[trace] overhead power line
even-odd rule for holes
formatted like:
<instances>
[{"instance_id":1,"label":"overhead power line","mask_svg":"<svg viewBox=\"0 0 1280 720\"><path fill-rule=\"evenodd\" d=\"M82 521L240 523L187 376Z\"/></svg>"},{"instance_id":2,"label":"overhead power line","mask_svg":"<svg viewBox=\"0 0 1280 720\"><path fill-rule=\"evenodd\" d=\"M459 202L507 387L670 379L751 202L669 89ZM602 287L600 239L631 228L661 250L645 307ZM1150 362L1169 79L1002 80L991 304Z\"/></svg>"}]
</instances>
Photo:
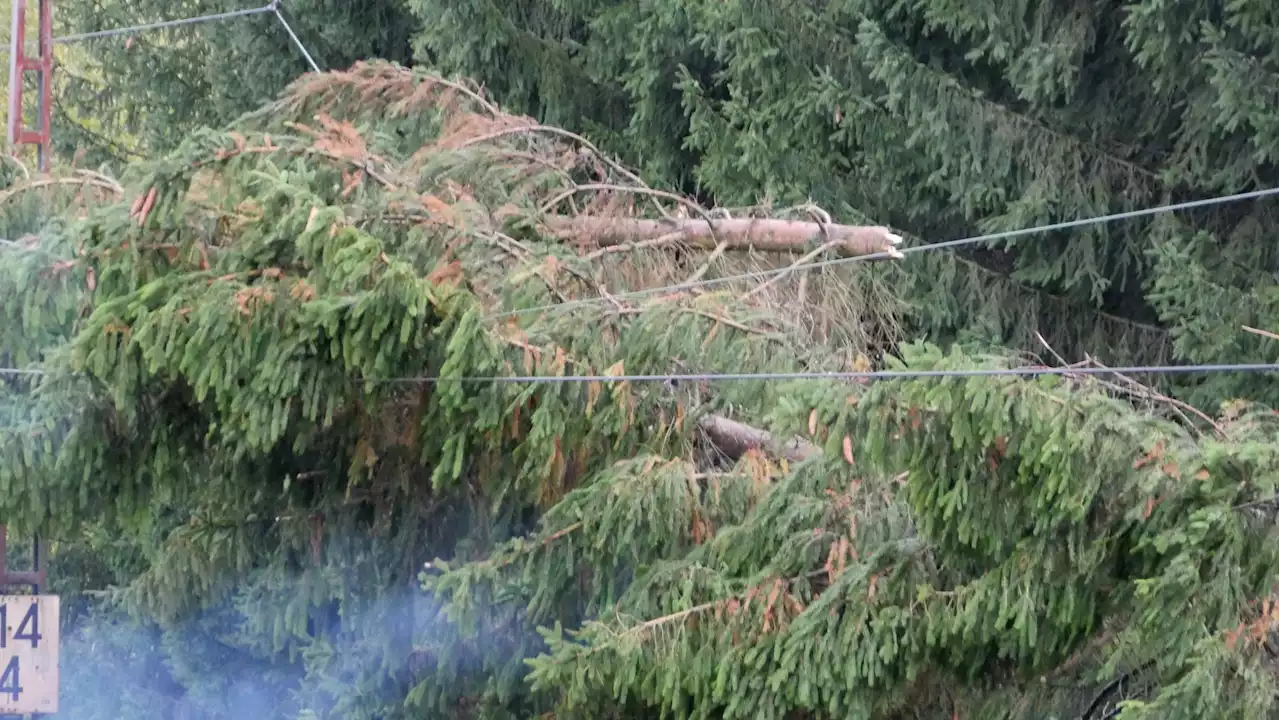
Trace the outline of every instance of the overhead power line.
<instances>
[{"instance_id":1,"label":"overhead power line","mask_svg":"<svg viewBox=\"0 0 1280 720\"><path fill-rule=\"evenodd\" d=\"M51 47L40 41L38 57L30 56L22 35L25 24L25 6L21 3L14 5L14 43L6 52L16 50L18 57L11 58L15 71L38 70L38 91L40 95L39 130L23 131L21 117L14 112L9 119L9 134L11 142L18 146L32 144L37 146L38 167L43 172L48 170L51 152L50 112L51 108L51 79L54 60ZM291 40L301 52L311 69L319 74L320 68L279 9L281 0L271 0L264 6L171 20L68 35L51 39L51 44L62 45L95 39L99 39L268 13L274 13ZM39 35L46 39L51 32L51 4L42 1L39 6ZM11 83L9 103L11 108L22 106L23 82Z\"/></svg>"},{"instance_id":2,"label":"overhead power line","mask_svg":"<svg viewBox=\"0 0 1280 720\"><path fill-rule=\"evenodd\" d=\"M314 72L322 72L312 56L281 12L279 0L274 0L261 7L209 14L195 17L171 20L75 34L53 38L54 44L69 44L89 40L136 34L149 31L166 29L195 24L225 20L268 13L273 13Z\"/></svg>"},{"instance_id":3,"label":"overhead power line","mask_svg":"<svg viewBox=\"0 0 1280 720\"><path fill-rule=\"evenodd\" d=\"M1021 229L1005 231L922 245L894 249L903 255L1026 236L1171 212L1228 203L1280 194L1280 187L1236 194L1061 222ZM643 289L612 294L608 297L591 297L559 303L493 313L490 318L509 317L585 306L614 301L697 289L747 280L759 280L782 274L893 257L888 251L870 254L816 261L786 267Z\"/></svg>"},{"instance_id":4,"label":"overhead power line","mask_svg":"<svg viewBox=\"0 0 1280 720\"><path fill-rule=\"evenodd\" d=\"M296 46L301 52L314 72L318 73L322 72L319 67L281 12L279 6L279 0L273 0L270 7Z\"/></svg>"},{"instance_id":5,"label":"overhead power line","mask_svg":"<svg viewBox=\"0 0 1280 720\"><path fill-rule=\"evenodd\" d=\"M1043 367L930 370L819 372L734 373L656 374L648 375L596 375L449 377L405 378L385 380L380 382L423 383L456 382L479 383L509 383L556 384L575 382L672 382L828 380L951 378L1017 376L1030 377L1046 375L1167 374L1186 374L1228 372L1274 372L1280 369L1280 364L1212 364L1177 366L1138 366L1109 368L1091 367Z\"/></svg>"},{"instance_id":6,"label":"overhead power line","mask_svg":"<svg viewBox=\"0 0 1280 720\"><path fill-rule=\"evenodd\" d=\"M1046 375L1173 374L1209 374L1221 372L1277 372L1280 364L1252 363L1248 364L1210 364L1175 366L1085 367L1041 367L932 370L817 372L663 374L615 375L511 376L410 377L402 378L371 378L363 381L378 383L436 383L443 382L559 384L573 382L598 382L603 383L660 381L664 382L825 380L951 378L1016 376L1031 377ZM29 376L43 376L45 371L31 369L0 369L0 375Z\"/></svg>"},{"instance_id":7,"label":"overhead power line","mask_svg":"<svg viewBox=\"0 0 1280 720\"><path fill-rule=\"evenodd\" d=\"M195 17L151 23L97 31L75 34L54 38L53 43L58 44L68 44L87 40L132 34L193 24L223 20L277 11L278 2L274 1L262 7L211 14Z\"/></svg>"}]
</instances>

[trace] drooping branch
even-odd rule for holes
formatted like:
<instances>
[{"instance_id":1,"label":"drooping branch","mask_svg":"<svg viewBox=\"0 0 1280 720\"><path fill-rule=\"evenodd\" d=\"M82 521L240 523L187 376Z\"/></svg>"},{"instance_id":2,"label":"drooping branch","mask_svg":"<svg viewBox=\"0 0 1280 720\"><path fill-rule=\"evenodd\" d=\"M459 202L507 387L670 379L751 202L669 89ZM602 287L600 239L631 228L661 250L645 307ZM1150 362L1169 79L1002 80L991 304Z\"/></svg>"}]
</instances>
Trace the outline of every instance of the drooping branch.
<instances>
[{"instance_id":1,"label":"drooping branch","mask_svg":"<svg viewBox=\"0 0 1280 720\"><path fill-rule=\"evenodd\" d=\"M838 254L848 257L883 253L892 258L903 257L896 247L902 239L884 226L852 226L777 219L737 218L711 221L691 218L664 220L591 216L554 216L545 217L544 224L551 234L557 237L599 247L620 245L678 234L685 243L700 249L713 250L721 243L727 243L727 250L769 252L804 252L817 244L830 243Z\"/></svg>"}]
</instances>

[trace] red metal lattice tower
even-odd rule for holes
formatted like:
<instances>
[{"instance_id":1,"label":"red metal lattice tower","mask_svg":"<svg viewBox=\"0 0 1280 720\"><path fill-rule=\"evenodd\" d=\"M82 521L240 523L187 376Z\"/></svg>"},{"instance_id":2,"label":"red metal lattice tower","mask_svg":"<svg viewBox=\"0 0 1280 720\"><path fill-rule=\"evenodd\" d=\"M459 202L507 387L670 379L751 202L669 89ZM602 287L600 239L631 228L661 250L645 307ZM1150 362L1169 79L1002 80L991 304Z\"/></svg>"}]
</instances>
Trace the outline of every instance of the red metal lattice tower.
<instances>
[{"instance_id":1,"label":"red metal lattice tower","mask_svg":"<svg viewBox=\"0 0 1280 720\"><path fill-rule=\"evenodd\" d=\"M37 160L40 171L47 171L51 156L51 131L50 126L52 69L53 71L52 0L38 0L38 57L28 57L25 52L27 0L12 0L12 13L9 86L9 139L16 154L23 145L32 144L37 145ZM28 71L37 72L38 94L38 129L32 130L26 128L23 115L23 81Z\"/></svg>"}]
</instances>

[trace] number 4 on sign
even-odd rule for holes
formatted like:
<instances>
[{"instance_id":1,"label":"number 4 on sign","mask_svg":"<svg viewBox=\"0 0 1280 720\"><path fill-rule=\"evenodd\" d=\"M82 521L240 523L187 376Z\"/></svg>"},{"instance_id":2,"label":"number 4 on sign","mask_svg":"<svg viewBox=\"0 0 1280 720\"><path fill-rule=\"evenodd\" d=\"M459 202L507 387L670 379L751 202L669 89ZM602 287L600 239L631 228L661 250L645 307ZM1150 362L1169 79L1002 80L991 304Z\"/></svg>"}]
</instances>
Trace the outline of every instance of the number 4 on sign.
<instances>
[{"instance_id":1,"label":"number 4 on sign","mask_svg":"<svg viewBox=\"0 0 1280 720\"><path fill-rule=\"evenodd\" d=\"M13 635L13 639L17 641L30 641L32 649L39 648L39 641L42 637L39 632L39 604L32 602ZM0 650L8 646L8 605L0 605L0 628L7 630L0 633Z\"/></svg>"},{"instance_id":2,"label":"number 4 on sign","mask_svg":"<svg viewBox=\"0 0 1280 720\"><path fill-rule=\"evenodd\" d=\"M59 597L50 595L0 595L0 716L12 714L52 714L58 711Z\"/></svg>"},{"instance_id":3,"label":"number 4 on sign","mask_svg":"<svg viewBox=\"0 0 1280 720\"><path fill-rule=\"evenodd\" d=\"M21 687L19 658L15 656L11 658L0 676L0 695L9 695L8 701L15 704L18 703L23 692L23 688Z\"/></svg>"},{"instance_id":4,"label":"number 4 on sign","mask_svg":"<svg viewBox=\"0 0 1280 720\"><path fill-rule=\"evenodd\" d=\"M17 631L14 636L14 639L20 641L30 641L32 649L38 648L41 637L39 630L39 611L40 605L37 603L33 603L25 615L19 626Z\"/></svg>"}]
</instances>

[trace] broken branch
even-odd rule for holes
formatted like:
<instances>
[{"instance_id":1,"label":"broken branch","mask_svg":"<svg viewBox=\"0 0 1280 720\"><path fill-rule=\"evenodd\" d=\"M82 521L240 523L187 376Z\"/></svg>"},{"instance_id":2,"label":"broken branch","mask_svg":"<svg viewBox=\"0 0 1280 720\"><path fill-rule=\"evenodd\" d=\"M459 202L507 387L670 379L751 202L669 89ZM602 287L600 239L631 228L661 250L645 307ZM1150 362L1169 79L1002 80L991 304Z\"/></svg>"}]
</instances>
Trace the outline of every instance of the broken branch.
<instances>
[{"instance_id":1,"label":"broken branch","mask_svg":"<svg viewBox=\"0 0 1280 720\"><path fill-rule=\"evenodd\" d=\"M821 452L817 447L798 437L784 443L779 441L769 432L717 415L705 415L699 421L699 426L717 449L733 461L741 458L748 450L757 449L794 462L798 462L816 456Z\"/></svg>"},{"instance_id":2,"label":"broken branch","mask_svg":"<svg viewBox=\"0 0 1280 720\"><path fill-rule=\"evenodd\" d=\"M731 251L794 252L804 251L814 241L825 237L838 254L847 257L884 253L893 258L903 257L896 247L902 239L882 226L822 225L818 223L789 220L746 218L718 220L713 224L703 219L676 219L662 220L589 216L556 216L544 218L544 224L551 234L561 239L590 240L600 247L628 244L678 233L685 243L700 249L713 250L723 241Z\"/></svg>"}]
</instances>

